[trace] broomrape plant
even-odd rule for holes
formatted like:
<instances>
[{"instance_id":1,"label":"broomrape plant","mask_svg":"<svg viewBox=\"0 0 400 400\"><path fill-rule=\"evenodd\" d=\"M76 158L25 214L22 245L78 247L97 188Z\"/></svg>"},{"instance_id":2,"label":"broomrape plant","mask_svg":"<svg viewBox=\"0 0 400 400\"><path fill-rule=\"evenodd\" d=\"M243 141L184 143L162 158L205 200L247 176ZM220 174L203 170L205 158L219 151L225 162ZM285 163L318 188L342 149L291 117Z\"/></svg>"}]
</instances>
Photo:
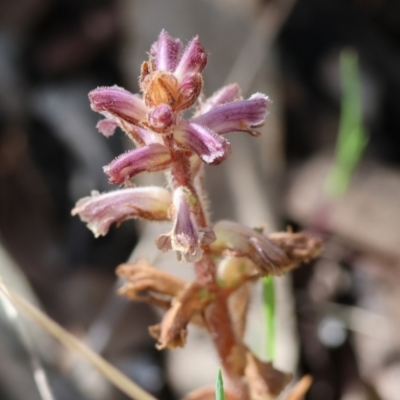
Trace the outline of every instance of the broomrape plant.
<instances>
[{"instance_id":1,"label":"broomrape plant","mask_svg":"<svg viewBox=\"0 0 400 400\"><path fill-rule=\"evenodd\" d=\"M171 221L171 230L156 238L155 243L161 252L174 251L179 261L193 264L197 278L190 283L155 268L142 259L133 264L122 264L117 269L117 274L126 279L121 294L133 300L146 301L167 310L161 322L149 328L150 334L156 338L158 349L185 347L188 323L198 324L209 332L219 356L224 376L224 388L227 400L275 399L290 381L292 375L276 370L270 362L263 362L252 353L243 341L247 307L234 307L236 295L246 293L243 302L247 304L251 282L270 275L280 275L317 256L321 249L321 242L305 233L282 232L266 235L262 230L254 229L229 221L209 222L203 182L203 164L218 165L230 155L231 146L224 135L238 130L256 137L259 133L255 130L264 123L270 101L264 94L256 93L246 100L241 97L239 87L235 84L224 87L207 99L202 96L203 79L201 74L207 63L207 54L196 36L184 49L180 40L172 38L163 30L151 48L148 61L143 62L139 82L142 95L132 94L120 87L99 87L88 94L92 109L106 117L97 124L98 130L106 137L113 135L116 127L121 128L135 144L135 148L121 155L103 168L111 183L120 184L123 188L104 194L96 192L78 201L71 214L79 215L96 237L106 234L113 223L118 224L127 219L138 218L155 221ZM166 187L132 187L131 179L141 172L165 171ZM185 399L214 399L214 387L200 389L188 395ZM184 119L183 112L193 106L192 118Z\"/></svg>"}]
</instances>

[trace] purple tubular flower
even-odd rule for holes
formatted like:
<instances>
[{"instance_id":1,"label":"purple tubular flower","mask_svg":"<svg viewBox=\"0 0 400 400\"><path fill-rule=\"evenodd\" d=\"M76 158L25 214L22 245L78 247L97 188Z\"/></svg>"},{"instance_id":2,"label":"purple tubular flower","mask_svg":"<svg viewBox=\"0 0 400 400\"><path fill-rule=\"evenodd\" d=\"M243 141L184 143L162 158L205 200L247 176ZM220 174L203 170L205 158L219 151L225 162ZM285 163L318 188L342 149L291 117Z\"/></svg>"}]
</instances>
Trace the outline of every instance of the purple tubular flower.
<instances>
[{"instance_id":1,"label":"purple tubular flower","mask_svg":"<svg viewBox=\"0 0 400 400\"><path fill-rule=\"evenodd\" d=\"M213 228L217 239L210 245L212 251L219 255L226 252L237 257L248 257L261 271L270 273L276 275L280 275L284 271L279 267L290 263L284 251L277 246L265 236L252 229L237 223L229 221L218 221Z\"/></svg>"},{"instance_id":2,"label":"purple tubular flower","mask_svg":"<svg viewBox=\"0 0 400 400\"><path fill-rule=\"evenodd\" d=\"M174 71L177 65L180 54L183 46L180 40L171 38L165 30L162 30L157 41L152 45L151 50L151 55L155 63L155 69L158 70L170 71Z\"/></svg>"},{"instance_id":3,"label":"purple tubular flower","mask_svg":"<svg viewBox=\"0 0 400 400\"><path fill-rule=\"evenodd\" d=\"M134 218L143 218L149 220L155 220L162 221L169 220L169 210L172 200L170 192L165 189L156 187L133 188L123 189L103 194L93 191L91 196L80 199L76 204L71 213L73 215L79 215L82 221L86 222L89 229L93 232L95 237L106 235L112 223L118 224L127 219Z\"/></svg>"},{"instance_id":4,"label":"purple tubular flower","mask_svg":"<svg viewBox=\"0 0 400 400\"><path fill-rule=\"evenodd\" d=\"M233 102L240 99L240 90L239 86L235 83L224 87L217 91L202 104L198 113L199 115L204 114L216 107L229 103Z\"/></svg>"},{"instance_id":5,"label":"purple tubular flower","mask_svg":"<svg viewBox=\"0 0 400 400\"><path fill-rule=\"evenodd\" d=\"M215 165L220 163L229 156L231 149L230 143L206 127L193 123L182 121L174 132L174 139L181 145L189 148L197 154L206 163Z\"/></svg>"},{"instance_id":6,"label":"purple tubular flower","mask_svg":"<svg viewBox=\"0 0 400 400\"><path fill-rule=\"evenodd\" d=\"M131 123L136 124L146 118L147 108L143 100L139 96L131 94L131 93L121 88L115 86L113 87L106 87L98 88L90 92L89 95L92 110L101 113L107 117L114 116Z\"/></svg>"},{"instance_id":7,"label":"purple tubular flower","mask_svg":"<svg viewBox=\"0 0 400 400\"><path fill-rule=\"evenodd\" d=\"M210 228L200 228L197 223L192 208L196 200L190 190L186 187L179 187L174 191L173 198L173 205L175 210L173 227L171 232L167 234L161 235L156 239L156 244L159 249L164 252L171 250L176 252L179 260L190 262L198 261L202 257L203 251L201 246L208 244L215 240L215 236L213 232Z\"/></svg>"},{"instance_id":8,"label":"purple tubular flower","mask_svg":"<svg viewBox=\"0 0 400 400\"><path fill-rule=\"evenodd\" d=\"M201 73L205 67L207 62L207 55L204 49L201 45L197 35L188 45L185 50L173 74L177 77L178 81L182 81L186 76L192 74Z\"/></svg>"},{"instance_id":9,"label":"purple tubular flower","mask_svg":"<svg viewBox=\"0 0 400 400\"><path fill-rule=\"evenodd\" d=\"M102 168L109 177L109 183L122 184L140 173L145 171L150 172L156 172L168 168L171 161L170 153L166 146L154 143L125 153L119 156L106 166Z\"/></svg>"},{"instance_id":10,"label":"purple tubular flower","mask_svg":"<svg viewBox=\"0 0 400 400\"><path fill-rule=\"evenodd\" d=\"M240 100L227 104L216 107L207 112L192 119L191 121L198 124L206 126L219 134L222 134L237 131L244 131L254 135L258 134L251 129L263 125L267 112L267 108L270 101L268 97L260 93L256 93L247 100Z\"/></svg>"}]
</instances>

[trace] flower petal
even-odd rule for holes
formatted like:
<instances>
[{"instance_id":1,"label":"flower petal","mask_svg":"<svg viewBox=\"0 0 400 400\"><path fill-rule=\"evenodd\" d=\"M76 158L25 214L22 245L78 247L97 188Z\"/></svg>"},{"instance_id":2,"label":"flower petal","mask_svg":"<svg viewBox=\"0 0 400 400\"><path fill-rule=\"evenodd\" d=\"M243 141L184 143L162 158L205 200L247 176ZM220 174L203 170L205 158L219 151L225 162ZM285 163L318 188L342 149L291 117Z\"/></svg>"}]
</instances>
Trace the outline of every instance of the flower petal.
<instances>
[{"instance_id":1,"label":"flower petal","mask_svg":"<svg viewBox=\"0 0 400 400\"><path fill-rule=\"evenodd\" d=\"M178 80L178 81L182 81L186 76L190 74L201 73L205 67L207 62L207 55L204 49L201 45L197 35L188 45L185 50L176 68L174 73Z\"/></svg>"},{"instance_id":2,"label":"flower petal","mask_svg":"<svg viewBox=\"0 0 400 400\"><path fill-rule=\"evenodd\" d=\"M106 166L102 168L109 177L109 183L121 184L132 178L136 175L144 171L151 172L159 171L167 168L171 161L170 151L163 145L154 143L134 150L129 151L119 156Z\"/></svg>"},{"instance_id":3,"label":"flower petal","mask_svg":"<svg viewBox=\"0 0 400 400\"><path fill-rule=\"evenodd\" d=\"M112 115L135 124L146 118L147 108L143 100L139 96L134 95L122 88L115 86L113 87L104 87L98 88L90 92L89 95L92 110L101 113L107 117Z\"/></svg>"},{"instance_id":4,"label":"flower petal","mask_svg":"<svg viewBox=\"0 0 400 400\"><path fill-rule=\"evenodd\" d=\"M182 121L177 127L174 133L174 137L177 142L183 146L187 147L199 155L203 162L215 165L220 163L226 159L229 156L231 149L230 143L206 127L193 123Z\"/></svg>"},{"instance_id":5,"label":"flower petal","mask_svg":"<svg viewBox=\"0 0 400 400\"><path fill-rule=\"evenodd\" d=\"M154 63L154 70L174 71L176 67L178 62L178 58L183 46L179 39L175 39L169 36L167 32L163 29L160 34L158 40L152 45L151 50L151 56Z\"/></svg>"},{"instance_id":6,"label":"flower petal","mask_svg":"<svg viewBox=\"0 0 400 400\"><path fill-rule=\"evenodd\" d=\"M116 120L112 119L104 119L100 121L99 121L96 126L100 133L102 133L105 137L109 137L113 135L117 126L118 126L118 122Z\"/></svg>"},{"instance_id":7,"label":"flower petal","mask_svg":"<svg viewBox=\"0 0 400 400\"><path fill-rule=\"evenodd\" d=\"M202 103L199 110L197 114L199 115L204 114L212 109L222 105L236 101L240 99L240 90L239 86L235 83L222 88L216 92Z\"/></svg>"},{"instance_id":8,"label":"flower petal","mask_svg":"<svg viewBox=\"0 0 400 400\"><path fill-rule=\"evenodd\" d=\"M260 93L256 93L247 100L241 100L216 107L205 113L192 119L191 122L206 126L217 133L222 134L235 131L244 131L254 135L258 134L251 129L252 128L257 127L263 124L267 113L267 108L270 101L268 97Z\"/></svg>"},{"instance_id":9,"label":"flower petal","mask_svg":"<svg viewBox=\"0 0 400 400\"><path fill-rule=\"evenodd\" d=\"M106 235L112 223L118 224L127 219L134 218L143 218L149 220L155 220L164 221L170 219L168 211L172 201L171 195L169 191L165 189L156 187L135 188L123 189L107 193L100 194L94 190L90 196L80 199L76 204L71 213L73 215L79 215L82 221L86 222L89 229L94 233L95 237Z\"/></svg>"}]
</instances>

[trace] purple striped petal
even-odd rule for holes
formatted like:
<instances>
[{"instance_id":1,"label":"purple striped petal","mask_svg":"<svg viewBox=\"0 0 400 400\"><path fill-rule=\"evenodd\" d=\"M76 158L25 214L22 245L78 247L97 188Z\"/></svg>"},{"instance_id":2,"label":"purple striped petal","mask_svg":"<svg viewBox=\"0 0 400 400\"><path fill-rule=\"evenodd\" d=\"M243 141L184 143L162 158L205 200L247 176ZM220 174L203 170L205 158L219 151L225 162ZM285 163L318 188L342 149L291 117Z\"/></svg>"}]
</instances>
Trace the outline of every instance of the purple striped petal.
<instances>
[{"instance_id":1,"label":"purple striped petal","mask_svg":"<svg viewBox=\"0 0 400 400\"><path fill-rule=\"evenodd\" d=\"M98 88L90 92L89 95L92 110L101 113L107 117L111 115L131 123L135 124L145 119L148 110L143 100L139 96L134 95L122 88L114 86L115 87L106 87Z\"/></svg>"},{"instance_id":2,"label":"purple striped petal","mask_svg":"<svg viewBox=\"0 0 400 400\"><path fill-rule=\"evenodd\" d=\"M193 123L182 121L177 127L174 133L174 139L181 145L189 148L197 154L206 163L215 165L220 163L226 159L229 156L231 149L230 143L206 127Z\"/></svg>"},{"instance_id":3,"label":"purple striped petal","mask_svg":"<svg viewBox=\"0 0 400 400\"><path fill-rule=\"evenodd\" d=\"M199 115L204 114L212 109L222 105L236 101L240 99L240 90L239 86L235 83L224 87L217 91L202 104L201 103L200 109L198 113Z\"/></svg>"},{"instance_id":4,"label":"purple striped petal","mask_svg":"<svg viewBox=\"0 0 400 400\"><path fill-rule=\"evenodd\" d=\"M155 70L174 71L177 65L179 56L183 46L180 40L171 38L165 30L162 30L157 41L152 45L151 50L151 56L154 63Z\"/></svg>"},{"instance_id":5,"label":"purple striped petal","mask_svg":"<svg viewBox=\"0 0 400 400\"><path fill-rule=\"evenodd\" d=\"M247 100L240 100L214 108L203 114L192 119L191 122L206 126L219 134L222 134L237 131L244 131L256 135L258 134L251 129L263 125L267 112L267 108L270 101L268 97L260 93L256 93Z\"/></svg>"},{"instance_id":6,"label":"purple striped petal","mask_svg":"<svg viewBox=\"0 0 400 400\"><path fill-rule=\"evenodd\" d=\"M89 229L94 233L95 237L106 235L113 222L118 224L127 219L134 218L139 218L162 221L169 220L169 210L172 200L171 194L168 190L157 187L136 188L122 189L108 193L100 194L94 190L90 196L80 199L71 213L73 215L79 215L82 221L86 222Z\"/></svg>"},{"instance_id":7,"label":"purple striped petal","mask_svg":"<svg viewBox=\"0 0 400 400\"><path fill-rule=\"evenodd\" d=\"M163 145L154 143L134 150L129 151L119 156L106 166L102 168L109 177L109 183L121 184L127 181L142 172L156 172L167 168L171 161L170 151Z\"/></svg>"},{"instance_id":8,"label":"purple striped petal","mask_svg":"<svg viewBox=\"0 0 400 400\"><path fill-rule=\"evenodd\" d=\"M205 67L207 62L207 55L204 49L201 45L199 40L197 36L188 44L176 68L174 73L178 80L181 81L188 75L197 73L201 73Z\"/></svg>"}]
</instances>

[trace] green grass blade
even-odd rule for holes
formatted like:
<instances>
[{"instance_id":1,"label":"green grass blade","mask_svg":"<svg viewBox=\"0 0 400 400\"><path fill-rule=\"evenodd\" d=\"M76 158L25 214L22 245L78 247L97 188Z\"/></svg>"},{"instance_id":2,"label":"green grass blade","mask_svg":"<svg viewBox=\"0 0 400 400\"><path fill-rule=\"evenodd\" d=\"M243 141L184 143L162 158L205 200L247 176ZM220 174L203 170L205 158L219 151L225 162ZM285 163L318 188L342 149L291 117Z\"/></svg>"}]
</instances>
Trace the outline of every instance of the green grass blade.
<instances>
[{"instance_id":1,"label":"green grass blade","mask_svg":"<svg viewBox=\"0 0 400 400\"><path fill-rule=\"evenodd\" d=\"M334 164L326 182L326 193L333 198L342 196L347 191L354 169L359 161L364 150L368 142L368 137L363 127L362 120L362 97L358 63L358 56L356 52L352 50L345 50L341 52L340 63L342 93L341 113L339 131L336 147Z\"/></svg>"},{"instance_id":2,"label":"green grass blade","mask_svg":"<svg viewBox=\"0 0 400 400\"><path fill-rule=\"evenodd\" d=\"M225 400L225 394L223 385L223 381L221 369L219 368L218 370L216 383L215 396L216 400Z\"/></svg>"},{"instance_id":3,"label":"green grass blade","mask_svg":"<svg viewBox=\"0 0 400 400\"><path fill-rule=\"evenodd\" d=\"M276 349L275 340L275 292L274 279L271 275L262 279L263 285L263 305L266 328L267 343L266 352L267 360L273 362L275 355L275 347Z\"/></svg>"}]
</instances>

